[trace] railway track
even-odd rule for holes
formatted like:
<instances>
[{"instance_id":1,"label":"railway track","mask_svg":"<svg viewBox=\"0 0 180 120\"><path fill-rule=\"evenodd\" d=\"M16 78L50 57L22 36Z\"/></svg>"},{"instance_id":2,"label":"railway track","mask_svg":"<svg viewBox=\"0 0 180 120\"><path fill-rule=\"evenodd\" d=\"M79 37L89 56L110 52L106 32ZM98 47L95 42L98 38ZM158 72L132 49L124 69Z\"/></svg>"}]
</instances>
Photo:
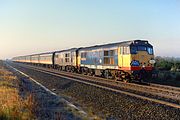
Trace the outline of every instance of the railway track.
<instances>
[{"instance_id":1,"label":"railway track","mask_svg":"<svg viewBox=\"0 0 180 120\"><path fill-rule=\"evenodd\" d=\"M165 85L155 84L151 83L150 86L155 87L162 88L175 91L180 92L180 88L178 87L169 86Z\"/></svg>"},{"instance_id":2,"label":"railway track","mask_svg":"<svg viewBox=\"0 0 180 120\"><path fill-rule=\"evenodd\" d=\"M114 82L113 80L109 80L102 78L95 77L84 75L73 73L66 72L62 71L60 72L57 70L38 67L16 63L14 65L14 63L11 65L16 66L16 65L30 69L32 69L36 71L41 72L55 76L56 76L68 79L86 84L100 88L112 91L118 93L124 94L135 97L141 99L150 101L165 105L180 109L180 104L179 106L180 100L180 92L179 88L169 86L165 87L167 86L152 84L140 85L133 83Z\"/></svg>"}]
</instances>

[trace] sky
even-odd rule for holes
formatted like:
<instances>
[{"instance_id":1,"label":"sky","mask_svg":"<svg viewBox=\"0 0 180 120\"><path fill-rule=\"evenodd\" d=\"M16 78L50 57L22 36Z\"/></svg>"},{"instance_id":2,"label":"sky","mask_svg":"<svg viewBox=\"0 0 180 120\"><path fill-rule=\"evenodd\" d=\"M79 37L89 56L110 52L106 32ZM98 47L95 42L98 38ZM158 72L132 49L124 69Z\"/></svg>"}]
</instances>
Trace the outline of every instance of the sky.
<instances>
[{"instance_id":1,"label":"sky","mask_svg":"<svg viewBox=\"0 0 180 120\"><path fill-rule=\"evenodd\" d=\"M113 43L126 40L145 39L149 41L154 47L155 55L158 56L169 56L180 57L180 0L0 0L0 59L4 59L11 58L15 56L46 52L84 46L90 46L100 44Z\"/></svg>"}]
</instances>

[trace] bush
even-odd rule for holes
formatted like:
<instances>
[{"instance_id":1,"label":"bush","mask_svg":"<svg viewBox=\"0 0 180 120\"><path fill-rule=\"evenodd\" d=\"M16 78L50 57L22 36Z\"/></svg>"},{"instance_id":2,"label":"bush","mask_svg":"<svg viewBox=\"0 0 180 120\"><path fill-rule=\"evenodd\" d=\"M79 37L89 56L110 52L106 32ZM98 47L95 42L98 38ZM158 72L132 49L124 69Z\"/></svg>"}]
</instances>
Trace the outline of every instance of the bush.
<instances>
[{"instance_id":1,"label":"bush","mask_svg":"<svg viewBox=\"0 0 180 120\"><path fill-rule=\"evenodd\" d=\"M176 77L175 73L168 71L160 71L158 74L158 78L161 80L165 81L166 80L174 80Z\"/></svg>"},{"instance_id":2,"label":"bush","mask_svg":"<svg viewBox=\"0 0 180 120\"><path fill-rule=\"evenodd\" d=\"M180 73L176 74L176 80L179 80L180 82Z\"/></svg>"}]
</instances>

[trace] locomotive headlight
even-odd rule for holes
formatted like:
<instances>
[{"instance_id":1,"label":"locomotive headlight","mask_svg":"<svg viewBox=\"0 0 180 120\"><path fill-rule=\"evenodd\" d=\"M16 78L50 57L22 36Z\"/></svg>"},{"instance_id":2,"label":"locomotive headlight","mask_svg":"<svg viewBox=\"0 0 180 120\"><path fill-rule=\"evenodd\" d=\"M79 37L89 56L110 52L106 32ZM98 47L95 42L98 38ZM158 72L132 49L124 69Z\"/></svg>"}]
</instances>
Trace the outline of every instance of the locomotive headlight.
<instances>
[{"instance_id":1,"label":"locomotive headlight","mask_svg":"<svg viewBox=\"0 0 180 120\"><path fill-rule=\"evenodd\" d=\"M155 64L157 62L154 60L150 60L149 63L151 64Z\"/></svg>"}]
</instances>

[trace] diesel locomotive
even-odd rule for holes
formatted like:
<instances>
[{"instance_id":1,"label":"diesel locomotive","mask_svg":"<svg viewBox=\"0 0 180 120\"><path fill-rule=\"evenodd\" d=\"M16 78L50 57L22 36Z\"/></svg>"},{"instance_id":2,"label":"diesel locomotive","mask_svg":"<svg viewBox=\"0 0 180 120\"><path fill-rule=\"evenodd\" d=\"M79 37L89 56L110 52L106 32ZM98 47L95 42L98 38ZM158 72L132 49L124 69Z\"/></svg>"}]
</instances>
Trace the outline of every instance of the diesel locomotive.
<instances>
[{"instance_id":1,"label":"diesel locomotive","mask_svg":"<svg viewBox=\"0 0 180 120\"><path fill-rule=\"evenodd\" d=\"M39 66L50 67L55 69L67 71L71 72L75 72L88 75L106 77L104 78L126 81L124 82L129 82L133 80L141 80L144 78L150 77L154 68L155 61L154 58L153 46L146 40L132 40L130 41L126 41L115 43L100 45L93 46L87 47L75 48L64 50L45 53L22 56L12 58L12 61L24 63L33 64Z\"/></svg>"}]
</instances>

